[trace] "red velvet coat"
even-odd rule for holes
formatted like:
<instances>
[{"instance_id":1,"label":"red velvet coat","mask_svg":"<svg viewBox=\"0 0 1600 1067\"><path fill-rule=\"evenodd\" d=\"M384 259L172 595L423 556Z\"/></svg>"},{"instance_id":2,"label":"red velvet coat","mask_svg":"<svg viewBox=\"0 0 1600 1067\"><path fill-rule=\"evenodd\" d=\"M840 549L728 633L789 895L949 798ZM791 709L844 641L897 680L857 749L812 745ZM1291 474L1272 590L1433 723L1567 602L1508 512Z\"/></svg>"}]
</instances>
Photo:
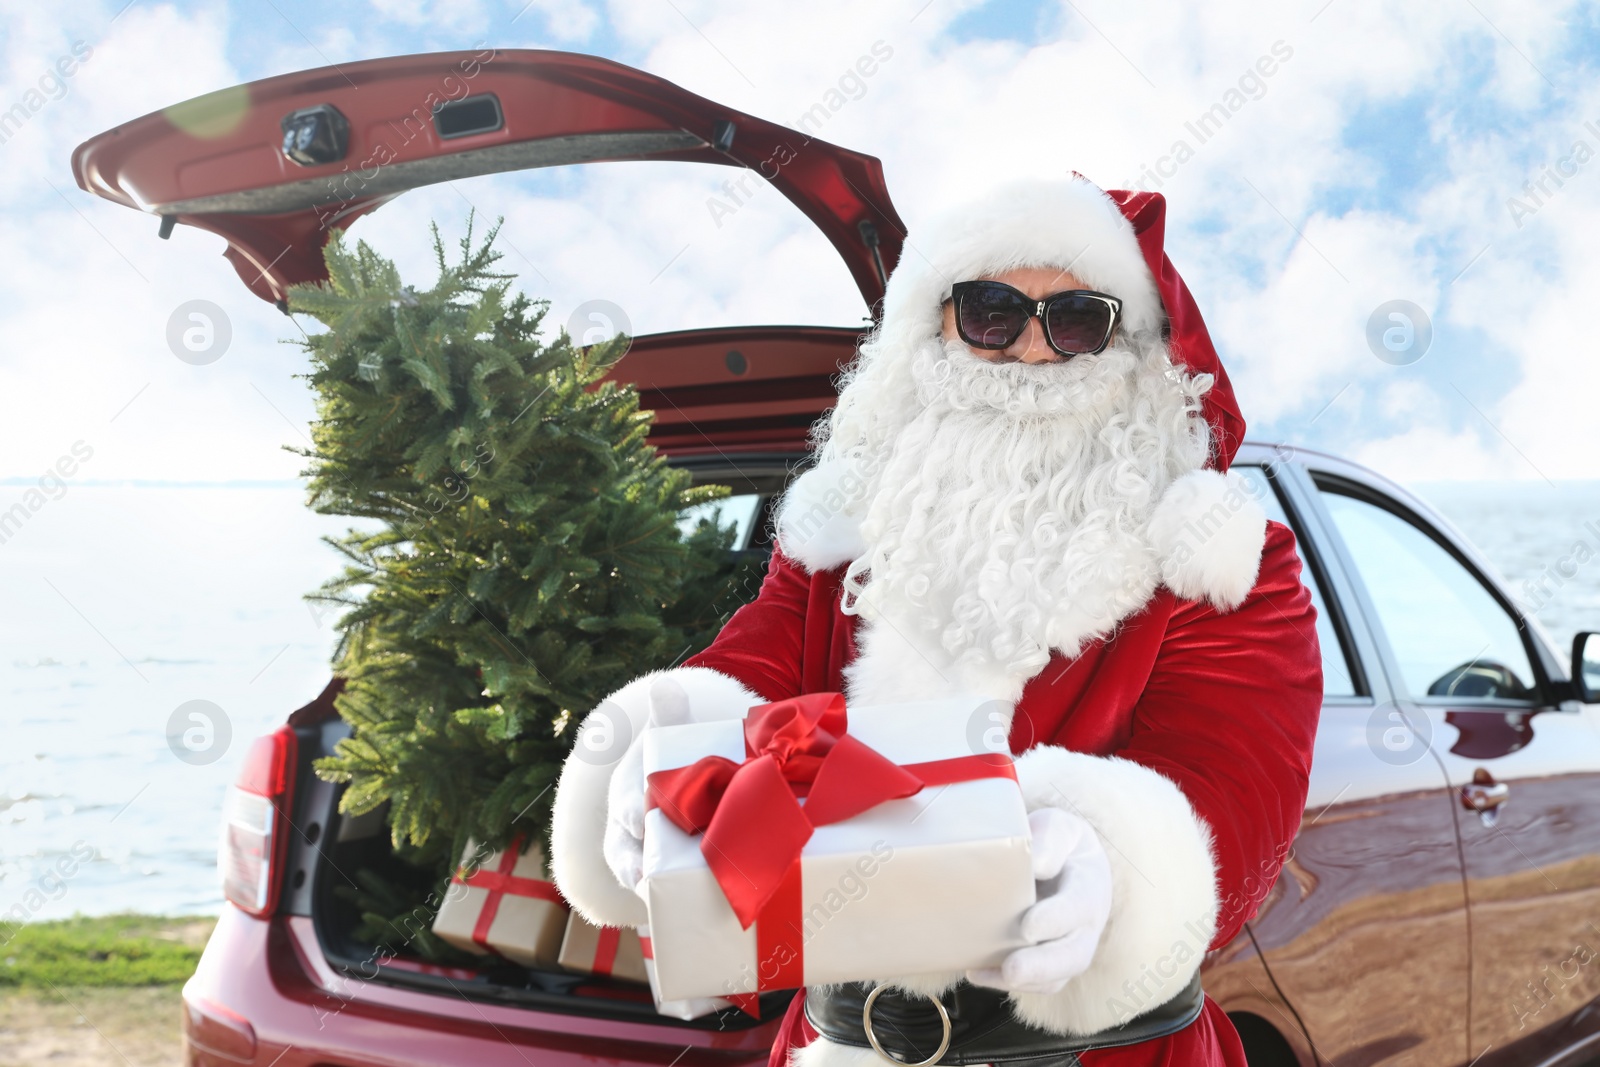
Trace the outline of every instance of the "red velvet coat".
<instances>
[{"instance_id":1,"label":"red velvet coat","mask_svg":"<svg viewBox=\"0 0 1600 1067\"><path fill-rule=\"evenodd\" d=\"M1213 949L1232 941L1269 891L1301 821L1322 691L1321 663L1310 596L1302 584L1292 533L1270 522L1257 583L1243 605L1224 614L1205 603L1179 599L1163 587L1109 639L1092 645L1070 662L1058 655L1026 686L1012 723L1011 748L1018 754L1040 743L1135 761L1175 782L1212 831L1221 905ZM770 702L815 691L844 691L843 669L855 657L855 620L839 608L842 567L811 575L776 551L758 598L735 614L710 648L688 662L728 674ZM1200 1019L1179 1034L1144 1044L1083 1054L1086 1067L1246 1067L1238 1036L1220 1008L1208 998ZM795 999L773 1054L772 1067L786 1067L787 1050L814 1039Z\"/></svg>"}]
</instances>

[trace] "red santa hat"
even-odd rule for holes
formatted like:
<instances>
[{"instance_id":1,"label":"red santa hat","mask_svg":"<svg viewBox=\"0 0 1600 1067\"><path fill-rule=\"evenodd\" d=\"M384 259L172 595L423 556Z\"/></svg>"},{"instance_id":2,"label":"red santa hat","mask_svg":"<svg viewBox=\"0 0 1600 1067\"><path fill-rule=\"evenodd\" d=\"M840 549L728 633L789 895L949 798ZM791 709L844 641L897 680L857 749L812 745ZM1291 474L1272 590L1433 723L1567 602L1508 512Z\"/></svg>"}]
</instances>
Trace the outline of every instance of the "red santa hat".
<instances>
[{"instance_id":1,"label":"red santa hat","mask_svg":"<svg viewBox=\"0 0 1600 1067\"><path fill-rule=\"evenodd\" d=\"M1123 301L1122 330L1135 333L1165 330L1174 362L1192 374L1209 373L1215 381L1202 406L1213 436L1212 468L1226 470L1244 435L1245 426L1228 380L1193 297L1164 251L1165 199L1158 192L1104 191L1075 171L1070 179L1031 179L1012 182L938 215L912 233L887 286L879 339L888 347L914 344L939 333L942 308L954 283L1027 266L1067 270L1092 287Z\"/></svg>"}]
</instances>

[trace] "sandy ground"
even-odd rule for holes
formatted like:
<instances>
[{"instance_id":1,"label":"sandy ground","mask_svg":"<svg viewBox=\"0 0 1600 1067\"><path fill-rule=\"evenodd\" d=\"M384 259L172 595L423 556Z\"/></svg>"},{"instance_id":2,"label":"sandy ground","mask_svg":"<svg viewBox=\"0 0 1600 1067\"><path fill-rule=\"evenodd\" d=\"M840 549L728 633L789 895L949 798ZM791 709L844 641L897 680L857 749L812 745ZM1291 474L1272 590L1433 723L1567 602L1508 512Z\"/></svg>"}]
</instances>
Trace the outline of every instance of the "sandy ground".
<instances>
[{"instance_id":1,"label":"sandy ground","mask_svg":"<svg viewBox=\"0 0 1600 1067\"><path fill-rule=\"evenodd\" d=\"M93 988L65 989L50 993L0 993L0 1067L177 1067L180 1063L180 986L163 986L142 988Z\"/></svg>"}]
</instances>

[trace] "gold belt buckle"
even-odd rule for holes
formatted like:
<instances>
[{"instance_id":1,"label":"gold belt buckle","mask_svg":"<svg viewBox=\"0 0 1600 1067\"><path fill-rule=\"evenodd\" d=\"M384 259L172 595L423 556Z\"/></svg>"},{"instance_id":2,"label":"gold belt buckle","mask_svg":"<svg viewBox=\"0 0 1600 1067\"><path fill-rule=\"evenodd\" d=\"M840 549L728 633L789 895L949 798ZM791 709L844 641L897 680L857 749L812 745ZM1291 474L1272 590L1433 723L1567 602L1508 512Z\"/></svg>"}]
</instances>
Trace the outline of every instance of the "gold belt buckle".
<instances>
[{"instance_id":1,"label":"gold belt buckle","mask_svg":"<svg viewBox=\"0 0 1600 1067\"><path fill-rule=\"evenodd\" d=\"M941 1019L943 1030L942 1042L933 1055L922 1061L914 1063L899 1060L886 1051L880 1043L874 1031L871 1016L873 1007L879 996L888 986L880 982L868 995L863 1008L863 1028L871 1046L878 1055L897 1067L931 1067L939 1061L949 1048L952 1034L951 1020L945 1007L937 997L928 997L935 1007Z\"/></svg>"}]
</instances>

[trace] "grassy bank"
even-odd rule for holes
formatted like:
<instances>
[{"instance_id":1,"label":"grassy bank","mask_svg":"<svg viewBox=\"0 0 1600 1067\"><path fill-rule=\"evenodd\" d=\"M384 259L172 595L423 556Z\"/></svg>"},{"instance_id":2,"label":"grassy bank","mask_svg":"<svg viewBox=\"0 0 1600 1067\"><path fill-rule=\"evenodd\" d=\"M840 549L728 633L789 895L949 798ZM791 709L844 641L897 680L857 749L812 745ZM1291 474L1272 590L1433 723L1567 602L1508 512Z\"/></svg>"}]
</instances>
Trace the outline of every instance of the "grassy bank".
<instances>
[{"instance_id":1,"label":"grassy bank","mask_svg":"<svg viewBox=\"0 0 1600 1067\"><path fill-rule=\"evenodd\" d=\"M19 928L0 926L0 1067L84 1067L112 1063L134 1067L170 1067L179 1063L180 987L193 971L214 923L209 919L179 919L123 915L26 924Z\"/></svg>"}]
</instances>

